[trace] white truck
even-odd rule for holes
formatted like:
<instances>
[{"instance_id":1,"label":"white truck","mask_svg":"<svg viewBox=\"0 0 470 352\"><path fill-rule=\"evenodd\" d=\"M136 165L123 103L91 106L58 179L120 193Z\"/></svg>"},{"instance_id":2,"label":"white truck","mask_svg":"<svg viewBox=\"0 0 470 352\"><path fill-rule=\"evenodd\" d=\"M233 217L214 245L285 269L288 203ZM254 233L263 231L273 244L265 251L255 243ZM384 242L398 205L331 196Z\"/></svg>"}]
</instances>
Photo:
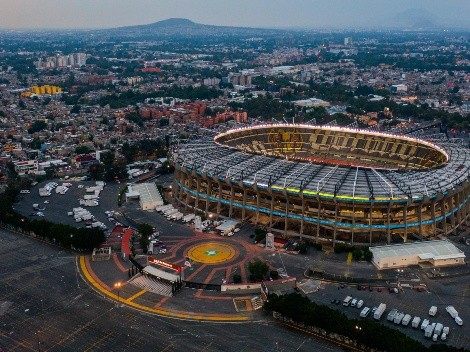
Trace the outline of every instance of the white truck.
<instances>
[{"instance_id":1,"label":"white truck","mask_svg":"<svg viewBox=\"0 0 470 352\"><path fill-rule=\"evenodd\" d=\"M98 206L99 204L100 203L96 200L81 200L80 199L79 204L82 205L90 207Z\"/></svg>"},{"instance_id":2,"label":"white truck","mask_svg":"<svg viewBox=\"0 0 470 352\"><path fill-rule=\"evenodd\" d=\"M171 215L167 217L171 220L177 220L181 219L184 215L184 214L178 211L178 212L171 214L173 215ZM179 219L176 218L180 217ZM180 216L181 214L181 217Z\"/></svg>"},{"instance_id":3,"label":"white truck","mask_svg":"<svg viewBox=\"0 0 470 352\"><path fill-rule=\"evenodd\" d=\"M454 320L458 315L458 311L456 311L456 309L452 306L448 306L447 305L446 310Z\"/></svg>"},{"instance_id":4,"label":"white truck","mask_svg":"<svg viewBox=\"0 0 470 352\"><path fill-rule=\"evenodd\" d=\"M393 322L396 314L398 313L397 309L393 309L388 313L387 318L387 320Z\"/></svg>"},{"instance_id":5,"label":"white truck","mask_svg":"<svg viewBox=\"0 0 470 352\"><path fill-rule=\"evenodd\" d=\"M349 305L351 302L353 298L351 296L347 296L343 301L343 306L349 306Z\"/></svg>"},{"instance_id":6,"label":"white truck","mask_svg":"<svg viewBox=\"0 0 470 352\"><path fill-rule=\"evenodd\" d=\"M424 319L422 323L421 324L420 330L421 328L421 330L425 330L428 326L430 322L428 319Z\"/></svg>"},{"instance_id":7,"label":"white truck","mask_svg":"<svg viewBox=\"0 0 470 352\"><path fill-rule=\"evenodd\" d=\"M397 313L394 319L394 323L398 325L401 324L402 321L405 315L404 313L400 312L398 313Z\"/></svg>"},{"instance_id":8,"label":"white truck","mask_svg":"<svg viewBox=\"0 0 470 352\"><path fill-rule=\"evenodd\" d=\"M374 319L376 320L380 320L382 316L386 309L386 305L385 303L381 303L378 307L377 309L374 313Z\"/></svg>"},{"instance_id":9,"label":"white truck","mask_svg":"<svg viewBox=\"0 0 470 352\"><path fill-rule=\"evenodd\" d=\"M100 198L96 195L94 194L85 194L83 197L84 200L89 200L96 199Z\"/></svg>"},{"instance_id":10,"label":"white truck","mask_svg":"<svg viewBox=\"0 0 470 352\"><path fill-rule=\"evenodd\" d=\"M404 326L408 326L408 325L410 322L412 317L410 316L412 315L406 314L405 315L401 323Z\"/></svg>"},{"instance_id":11,"label":"white truck","mask_svg":"<svg viewBox=\"0 0 470 352\"><path fill-rule=\"evenodd\" d=\"M435 316L437 312L437 307L435 306L431 306L431 308L429 310L429 315L431 316Z\"/></svg>"},{"instance_id":12,"label":"white truck","mask_svg":"<svg viewBox=\"0 0 470 352\"><path fill-rule=\"evenodd\" d=\"M420 324L421 320L421 318L417 316L415 316L412 321L412 327L414 328L418 328Z\"/></svg>"},{"instance_id":13,"label":"white truck","mask_svg":"<svg viewBox=\"0 0 470 352\"><path fill-rule=\"evenodd\" d=\"M432 337L433 333L436 323L431 323L433 324L428 325L425 330L425 337L430 338Z\"/></svg>"},{"instance_id":14,"label":"white truck","mask_svg":"<svg viewBox=\"0 0 470 352\"><path fill-rule=\"evenodd\" d=\"M370 312L371 309L368 307L364 307L366 308L363 308L360 314L361 319L362 318L366 318Z\"/></svg>"},{"instance_id":15,"label":"white truck","mask_svg":"<svg viewBox=\"0 0 470 352\"><path fill-rule=\"evenodd\" d=\"M176 209L172 208L172 209L165 211L164 214L167 218L168 217L174 214L178 213L178 209Z\"/></svg>"},{"instance_id":16,"label":"white truck","mask_svg":"<svg viewBox=\"0 0 470 352\"><path fill-rule=\"evenodd\" d=\"M439 323L438 322L435 326L434 333L438 335L440 335L442 332L443 328L443 324Z\"/></svg>"},{"instance_id":17,"label":"white truck","mask_svg":"<svg viewBox=\"0 0 470 352\"><path fill-rule=\"evenodd\" d=\"M183 220L184 224L185 223L189 222L195 218L195 214L188 214L184 216L182 220Z\"/></svg>"},{"instance_id":18,"label":"white truck","mask_svg":"<svg viewBox=\"0 0 470 352\"><path fill-rule=\"evenodd\" d=\"M165 210L173 208L174 207L170 204L165 205L156 207L156 210L159 212L164 212Z\"/></svg>"}]
</instances>

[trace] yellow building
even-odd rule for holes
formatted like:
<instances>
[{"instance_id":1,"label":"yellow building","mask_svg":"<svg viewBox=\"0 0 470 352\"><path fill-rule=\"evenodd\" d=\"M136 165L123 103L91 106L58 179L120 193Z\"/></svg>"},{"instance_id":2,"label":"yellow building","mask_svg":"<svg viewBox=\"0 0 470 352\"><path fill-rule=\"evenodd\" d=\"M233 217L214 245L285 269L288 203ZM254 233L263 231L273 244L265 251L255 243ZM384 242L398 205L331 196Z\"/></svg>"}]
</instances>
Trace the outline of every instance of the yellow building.
<instances>
[{"instance_id":1,"label":"yellow building","mask_svg":"<svg viewBox=\"0 0 470 352\"><path fill-rule=\"evenodd\" d=\"M29 91L25 92L21 94L26 97L30 97L32 95L54 95L62 92L62 90L60 87L52 85L45 85L41 86L33 85L35 86L31 86Z\"/></svg>"}]
</instances>

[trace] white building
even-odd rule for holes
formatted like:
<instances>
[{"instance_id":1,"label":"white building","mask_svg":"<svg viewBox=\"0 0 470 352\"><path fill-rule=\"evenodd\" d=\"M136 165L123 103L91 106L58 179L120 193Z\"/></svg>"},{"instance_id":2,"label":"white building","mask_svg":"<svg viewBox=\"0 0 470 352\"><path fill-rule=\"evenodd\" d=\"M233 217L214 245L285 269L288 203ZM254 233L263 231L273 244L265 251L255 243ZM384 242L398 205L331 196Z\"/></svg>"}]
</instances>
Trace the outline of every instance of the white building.
<instances>
[{"instance_id":1,"label":"white building","mask_svg":"<svg viewBox=\"0 0 470 352\"><path fill-rule=\"evenodd\" d=\"M128 190L126 193L126 200L133 198L138 198L142 210L154 210L158 206L163 205L163 200L155 184L151 183L143 183L139 184L128 185Z\"/></svg>"},{"instance_id":2,"label":"white building","mask_svg":"<svg viewBox=\"0 0 470 352\"><path fill-rule=\"evenodd\" d=\"M402 267L421 264L430 264L434 266L445 266L465 264L465 254L453 244L446 240L430 241L409 243L394 245L389 245L369 248L373 254L373 258L372 262L379 270Z\"/></svg>"}]
</instances>

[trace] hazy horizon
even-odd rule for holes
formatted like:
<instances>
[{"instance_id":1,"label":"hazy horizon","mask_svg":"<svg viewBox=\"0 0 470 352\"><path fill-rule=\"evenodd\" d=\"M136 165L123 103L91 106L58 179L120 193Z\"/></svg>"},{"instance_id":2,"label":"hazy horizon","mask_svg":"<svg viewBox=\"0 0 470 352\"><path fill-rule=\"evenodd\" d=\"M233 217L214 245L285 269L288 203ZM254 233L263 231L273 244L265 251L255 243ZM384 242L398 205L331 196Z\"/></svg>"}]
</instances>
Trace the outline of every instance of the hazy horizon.
<instances>
[{"instance_id":1,"label":"hazy horizon","mask_svg":"<svg viewBox=\"0 0 470 352\"><path fill-rule=\"evenodd\" d=\"M186 18L198 23L214 25L248 27L281 28L363 28L418 27L423 26L427 27L470 28L470 20L466 15L470 10L470 0L396 0L392 1L370 0L256 0L241 0L237 1L219 0L205 0L201 3L190 0L140 0L136 1L118 0L44 0L40 2L34 2L23 0L0 0L0 29L78 29L109 28L153 23L170 18Z\"/></svg>"}]
</instances>

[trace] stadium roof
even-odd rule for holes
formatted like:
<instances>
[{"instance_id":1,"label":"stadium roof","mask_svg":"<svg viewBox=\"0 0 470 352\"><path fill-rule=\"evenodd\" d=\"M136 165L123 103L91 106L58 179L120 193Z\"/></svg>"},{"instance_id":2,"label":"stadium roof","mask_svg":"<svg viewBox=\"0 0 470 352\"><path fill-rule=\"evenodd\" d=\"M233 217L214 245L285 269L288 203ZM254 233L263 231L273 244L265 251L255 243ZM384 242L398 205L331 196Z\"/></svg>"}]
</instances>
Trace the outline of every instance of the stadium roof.
<instances>
[{"instance_id":1,"label":"stadium roof","mask_svg":"<svg viewBox=\"0 0 470 352\"><path fill-rule=\"evenodd\" d=\"M244 152L215 143L213 138L202 138L195 142L180 145L172 154L173 161L191 171L224 181L243 184L248 187L256 185L260 189L269 189L295 194L302 192L306 196L360 202L405 202L437 197L457 187L468 179L470 172L470 150L459 140L448 139L444 134L426 135L424 143L431 143L445 152L449 161L440 167L426 170L385 170L367 167L344 165L334 165L317 162L309 162L288 160L277 157ZM396 136L400 138L415 138Z\"/></svg>"}]
</instances>

